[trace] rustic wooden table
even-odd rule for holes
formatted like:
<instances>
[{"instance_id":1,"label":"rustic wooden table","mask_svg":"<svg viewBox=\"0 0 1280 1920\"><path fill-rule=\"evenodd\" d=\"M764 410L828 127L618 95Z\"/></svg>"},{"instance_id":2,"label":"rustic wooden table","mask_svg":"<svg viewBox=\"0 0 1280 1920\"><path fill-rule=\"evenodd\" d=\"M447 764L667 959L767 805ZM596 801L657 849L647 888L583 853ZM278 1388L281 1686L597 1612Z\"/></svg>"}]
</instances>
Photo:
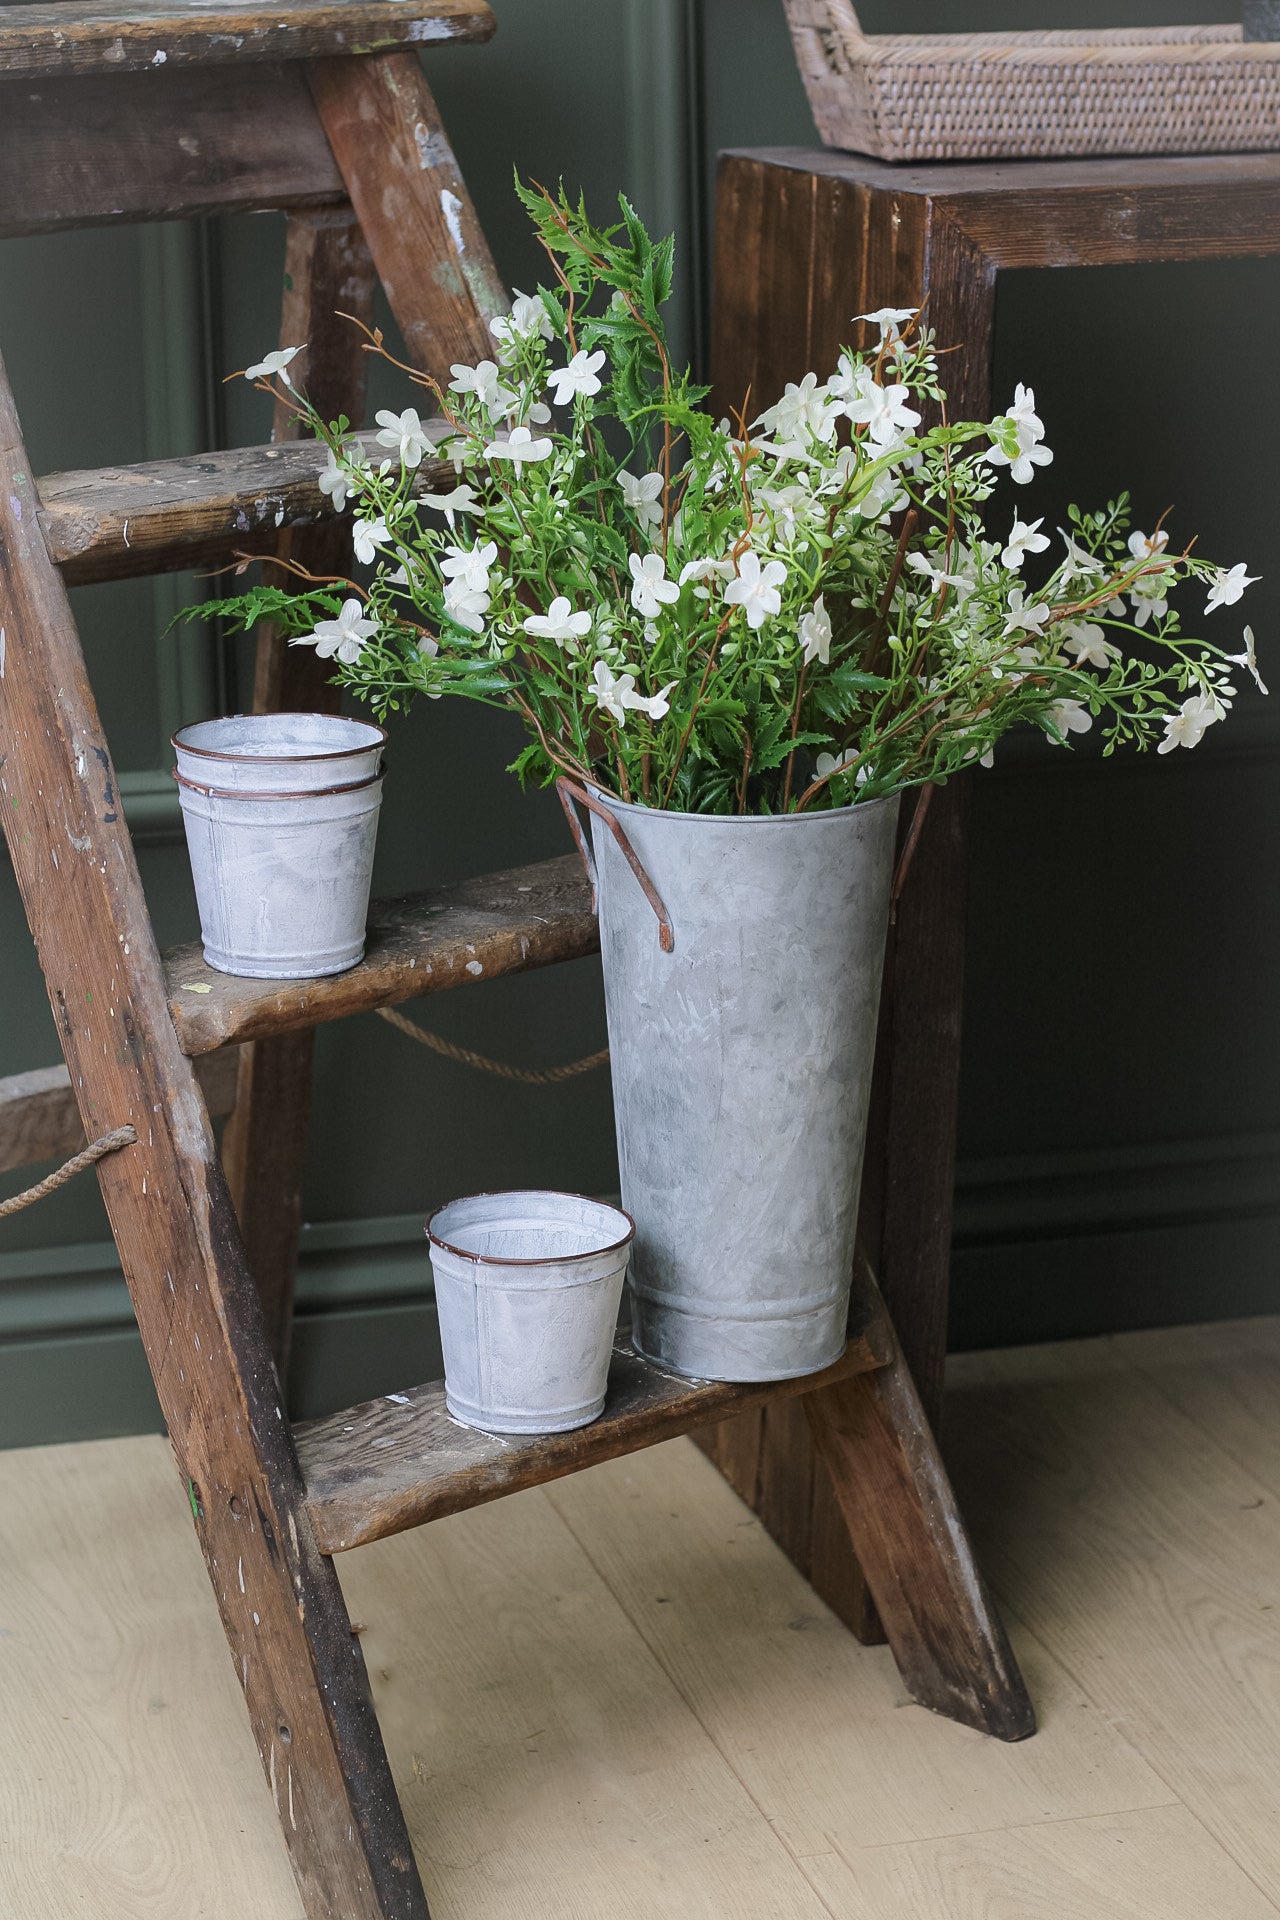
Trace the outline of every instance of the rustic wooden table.
<instances>
[{"instance_id":1,"label":"rustic wooden table","mask_svg":"<svg viewBox=\"0 0 1280 1920\"><path fill-rule=\"evenodd\" d=\"M899 166L832 150L734 150L721 157L717 201L713 358L715 403L722 414L739 409L749 389L755 414L808 369L827 369L854 335L850 318L883 305L926 306L941 345L959 348L947 360L946 385L953 419L988 414L997 279L1001 269L1175 262L1280 252L1280 154ZM963 981L964 781L933 795L890 940L860 1230L930 1418L938 1417L945 1356ZM795 1401L764 1407L716 1430L706 1449L827 1601L865 1638L879 1637L838 1512Z\"/></svg>"}]
</instances>

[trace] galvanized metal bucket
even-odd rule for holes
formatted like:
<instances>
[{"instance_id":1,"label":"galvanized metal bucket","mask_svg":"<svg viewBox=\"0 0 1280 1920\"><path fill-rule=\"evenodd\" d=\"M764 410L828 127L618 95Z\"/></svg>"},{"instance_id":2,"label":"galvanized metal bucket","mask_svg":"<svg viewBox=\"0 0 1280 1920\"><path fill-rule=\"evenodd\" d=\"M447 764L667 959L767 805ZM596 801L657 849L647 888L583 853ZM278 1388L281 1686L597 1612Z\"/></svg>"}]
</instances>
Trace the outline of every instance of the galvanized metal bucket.
<instances>
[{"instance_id":1,"label":"galvanized metal bucket","mask_svg":"<svg viewBox=\"0 0 1280 1920\"><path fill-rule=\"evenodd\" d=\"M444 1358L447 1409L461 1423L495 1433L553 1433L588 1425L603 1411L609 1363L634 1225L626 1212L577 1195L535 1191L519 1191L463 1198L439 1209L426 1221Z\"/></svg>"},{"instance_id":2,"label":"galvanized metal bucket","mask_svg":"<svg viewBox=\"0 0 1280 1920\"><path fill-rule=\"evenodd\" d=\"M386 732L370 723L328 715L264 714L199 723L174 735L179 792L199 910L205 959L211 967L236 975L277 979L318 977L347 970L362 958L382 786L379 765Z\"/></svg>"},{"instance_id":3,"label":"galvanized metal bucket","mask_svg":"<svg viewBox=\"0 0 1280 1920\"><path fill-rule=\"evenodd\" d=\"M634 1343L640 1352L682 1375L757 1382L803 1375L835 1362L845 1345L856 1216L895 849L897 797L808 815L778 817L696 816L629 805L577 791L591 808L592 878L597 890L623 1203L637 1222L631 1270Z\"/></svg>"}]
</instances>

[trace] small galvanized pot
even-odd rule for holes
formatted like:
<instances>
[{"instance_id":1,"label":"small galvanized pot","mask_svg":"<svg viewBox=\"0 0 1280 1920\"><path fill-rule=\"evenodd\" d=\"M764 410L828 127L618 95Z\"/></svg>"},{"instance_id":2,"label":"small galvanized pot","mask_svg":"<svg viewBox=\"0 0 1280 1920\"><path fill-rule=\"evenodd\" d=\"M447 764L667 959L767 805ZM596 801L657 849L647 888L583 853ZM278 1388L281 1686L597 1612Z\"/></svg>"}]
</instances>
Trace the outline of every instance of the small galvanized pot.
<instances>
[{"instance_id":1,"label":"small galvanized pot","mask_svg":"<svg viewBox=\"0 0 1280 1920\"><path fill-rule=\"evenodd\" d=\"M458 1422L487 1431L513 1434L562 1432L587 1425L603 1411L609 1365L634 1223L622 1210L579 1196L552 1192L520 1191L460 1199L435 1211L427 1222L445 1371L447 1409Z\"/></svg>"},{"instance_id":2,"label":"small galvanized pot","mask_svg":"<svg viewBox=\"0 0 1280 1920\"><path fill-rule=\"evenodd\" d=\"M630 1274L634 1342L639 1352L686 1376L748 1382L800 1376L834 1363L846 1342L857 1208L895 848L898 797L818 813L773 817L687 815L622 804L600 794L570 796L591 807L592 853L579 838L597 890L623 1203L638 1223Z\"/></svg>"},{"instance_id":3,"label":"small galvanized pot","mask_svg":"<svg viewBox=\"0 0 1280 1920\"><path fill-rule=\"evenodd\" d=\"M249 978L311 978L344 971L361 960L382 787L380 764L386 731L367 722L318 713L231 716L184 728L172 738L179 764L175 770L200 914L205 960L217 970Z\"/></svg>"}]
</instances>

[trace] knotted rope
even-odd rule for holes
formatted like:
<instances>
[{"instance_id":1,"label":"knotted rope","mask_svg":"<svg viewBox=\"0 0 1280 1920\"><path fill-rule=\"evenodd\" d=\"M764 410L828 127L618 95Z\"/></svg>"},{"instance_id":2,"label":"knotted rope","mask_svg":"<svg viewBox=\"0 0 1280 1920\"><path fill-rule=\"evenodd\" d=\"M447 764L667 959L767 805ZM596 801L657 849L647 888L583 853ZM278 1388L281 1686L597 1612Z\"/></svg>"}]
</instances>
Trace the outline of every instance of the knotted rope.
<instances>
[{"instance_id":1,"label":"knotted rope","mask_svg":"<svg viewBox=\"0 0 1280 1920\"><path fill-rule=\"evenodd\" d=\"M526 1069L495 1061L481 1054L454 1044L414 1023L393 1007L376 1009L380 1016L399 1031L444 1057L477 1070L528 1085L553 1085L598 1068L607 1063L610 1055L607 1048L573 1062L543 1071Z\"/></svg>"},{"instance_id":2,"label":"knotted rope","mask_svg":"<svg viewBox=\"0 0 1280 1920\"><path fill-rule=\"evenodd\" d=\"M0 1203L0 1219L22 1210L41 1200L107 1155L137 1141L136 1131L130 1124L111 1131L92 1143L34 1186Z\"/></svg>"}]
</instances>

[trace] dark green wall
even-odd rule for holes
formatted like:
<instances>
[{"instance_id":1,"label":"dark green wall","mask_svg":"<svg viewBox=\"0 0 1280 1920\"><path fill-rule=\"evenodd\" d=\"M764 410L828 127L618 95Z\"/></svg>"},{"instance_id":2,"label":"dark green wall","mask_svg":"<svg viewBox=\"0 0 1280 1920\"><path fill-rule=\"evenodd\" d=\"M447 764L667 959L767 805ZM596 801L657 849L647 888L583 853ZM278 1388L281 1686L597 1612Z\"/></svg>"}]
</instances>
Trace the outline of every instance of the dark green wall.
<instances>
[{"instance_id":1,"label":"dark green wall","mask_svg":"<svg viewBox=\"0 0 1280 1920\"><path fill-rule=\"evenodd\" d=\"M954 1333L964 1346L1275 1307L1280 1236L1280 1000L1271 989L1271 848L1280 845L1280 718L1257 701L1191 755L1119 763L1012 743L973 785L969 952ZM705 273L714 151L726 145L812 143L812 129L777 0L498 0L500 35L489 48L444 51L429 69L505 276L527 286L538 268L509 192L510 169L584 185L598 205L625 185L652 221L678 227L685 277L679 324L692 349L705 332ZM1209 553L1266 575L1245 606L1266 654L1277 630L1271 458L1278 418L1275 262L1009 276L1000 288L996 392L1032 383L1058 459L1037 489L1037 514L1132 487L1143 523L1169 506ZM543 1092L492 1083L440 1062L369 1017L322 1033L295 1396L313 1408L422 1376L433 1350L420 1221L431 1201L497 1181L608 1190L615 1181L606 1077ZM282 225L260 216L193 230L113 231L0 245L0 334L40 470L263 436L259 397L218 380L275 340ZM149 1389L95 1188L85 1182L0 1228L0 1443L128 1428L152 1419ZM194 912L163 745L178 719L232 704L239 665L204 636L158 638L186 586L162 581L83 594L81 614L162 940L193 932ZM432 706L395 729L376 885L389 891L563 849L555 804L520 794L502 770L516 735L492 716ZM597 968L586 964L420 1004L415 1012L453 1039L533 1065L569 1058L601 1043ZM51 1063L58 1050L10 875L0 868L0 1073ZM1113 11L1056 0L878 4L861 9L870 31L1116 23ZM1132 0L1122 18L1153 23L1228 15L1197 0Z\"/></svg>"}]
</instances>

